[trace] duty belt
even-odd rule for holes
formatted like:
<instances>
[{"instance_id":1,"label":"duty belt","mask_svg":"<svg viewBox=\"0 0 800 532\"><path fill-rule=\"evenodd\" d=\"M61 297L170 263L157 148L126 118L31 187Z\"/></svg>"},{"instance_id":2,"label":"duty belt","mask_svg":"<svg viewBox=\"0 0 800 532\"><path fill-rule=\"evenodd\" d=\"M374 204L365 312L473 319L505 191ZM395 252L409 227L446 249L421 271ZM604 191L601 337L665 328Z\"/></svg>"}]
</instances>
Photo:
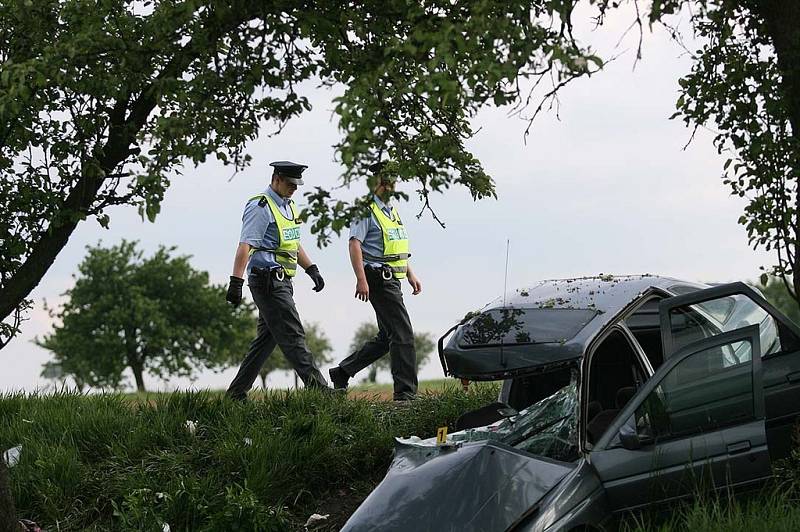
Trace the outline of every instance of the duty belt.
<instances>
[{"instance_id":1,"label":"duty belt","mask_svg":"<svg viewBox=\"0 0 800 532\"><path fill-rule=\"evenodd\" d=\"M285 271L283 267L263 268L257 267L253 267L251 271L252 274L258 276L273 276L277 280L282 282L285 278Z\"/></svg>"},{"instance_id":2,"label":"duty belt","mask_svg":"<svg viewBox=\"0 0 800 532\"><path fill-rule=\"evenodd\" d=\"M387 281L393 279L393 272L392 268L388 265L384 264L384 265L378 267L374 266L367 266L367 270L374 272L380 272L382 279Z\"/></svg>"}]
</instances>

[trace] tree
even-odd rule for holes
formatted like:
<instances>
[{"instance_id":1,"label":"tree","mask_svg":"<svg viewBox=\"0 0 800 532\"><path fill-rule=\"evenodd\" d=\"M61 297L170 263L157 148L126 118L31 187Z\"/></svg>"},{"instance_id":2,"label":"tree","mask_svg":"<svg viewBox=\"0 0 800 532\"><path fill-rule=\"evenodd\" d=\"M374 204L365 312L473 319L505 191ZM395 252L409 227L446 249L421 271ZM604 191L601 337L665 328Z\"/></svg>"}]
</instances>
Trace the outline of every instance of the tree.
<instances>
[{"instance_id":1,"label":"tree","mask_svg":"<svg viewBox=\"0 0 800 532\"><path fill-rule=\"evenodd\" d=\"M151 258L144 258L134 242L123 242L110 248L90 247L80 266L75 285L64 294L68 299L61 309L50 313L61 322L37 344L53 352L62 374L72 376L79 385L119 388L123 382L123 371L129 368L133 373L138 391L145 391L143 375L147 372L158 377L173 376L191 376L199 367L216 368L224 366L234 353L240 356L254 332L253 304L246 302L234 309L225 302L225 286L209 284L207 273L193 270L186 256L172 256L174 249L161 247Z\"/></svg>"},{"instance_id":2,"label":"tree","mask_svg":"<svg viewBox=\"0 0 800 532\"><path fill-rule=\"evenodd\" d=\"M728 154L722 177L734 195L747 198L748 203L738 222L746 227L751 246L775 252L775 265L763 268L762 283L767 285L769 274L780 279L791 297L800 303L800 250L800 185L800 141L796 133L800 128L800 3L793 0L718 0L712 1L660 0L653 2L650 17L651 23L684 6L691 7L693 29L704 45L693 54L693 66L690 73L679 81L681 88L675 115L696 129L706 124L712 124L717 131L714 141L719 152Z\"/></svg>"},{"instance_id":3,"label":"tree","mask_svg":"<svg viewBox=\"0 0 800 532\"><path fill-rule=\"evenodd\" d=\"M800 306L786 287L782 280L770 277L767 285L758 287L766 299L782 312L796 324L800 325Z\"/></svg>"},{"instance_id":4,"label":"tree","mask_svg":"<svg viewBox=\"0 0 800 532\"><path fill-rule=\"evenodd\" d=\"M301 90L340 84L344 88L335 105L342 137L334 149L343 166L343 183L364 177L368 165L387 154L399 162L399 177L414 182L429 208L429 193L460 184L478 198L495 196L493 182L464 144L472 134L469 120L484 106L515 104L520 112L531 99L518 82L528 77L557 87L600 68L601 61L572 38L569 17L573 2L529 1L456 2L437 0L422 3L399 0L280 2L173 0L78 2L70 0L10 0L0 5L0 219L0 348L17 332L29 306L28 294L40 281L81 221L91 218L107 227L112 206L131 205L151 221L157 216L170 178L188 164L199 164L213 156L238 171L250 162L244 147L269 123L279 132L288 120L311 108ZM309 207L304 213L322 244L345 227L351 217L366 213L366 201L347 204L319 188L309 193Z\"/></svg>"},{"instance_id":5,"label":"tree","mask_svg":"<svg viewBox=\"0 0 800 532\"><path fill-rule=\"evenodd\" d=\"M305 322L304 325L306 344L316 365L319 367L332 361L332 358L328 355L332 352L332 347L327 336L317 323L311 323ZM262 388L266 390L266 379L269 373L276 370L293 370L278 345L277 345L259 372L259 376L262 384ZM296 372L294 374L296 389L298 386L298 380Z\"/></svg>"},{"instance_id":6,"label":"tree","mask_svg":"<svg viewBox=\"0 0 800 532\"><path fill-rule=\"evenodd\" d=\"M434 350L435 344L432 335L427 333L414 333L414 340L416 355L416 367L418 371L429 358L430 354ZM374 323L368 322L363 322L356 330L349 349L351 353L357 350L366 342L374 338L378 332L378 327ZM390 370L390 357L384 356L371 365L367 376L366 381L372 383L376 382L378 370Z\"/></svg>"}]
</instances>

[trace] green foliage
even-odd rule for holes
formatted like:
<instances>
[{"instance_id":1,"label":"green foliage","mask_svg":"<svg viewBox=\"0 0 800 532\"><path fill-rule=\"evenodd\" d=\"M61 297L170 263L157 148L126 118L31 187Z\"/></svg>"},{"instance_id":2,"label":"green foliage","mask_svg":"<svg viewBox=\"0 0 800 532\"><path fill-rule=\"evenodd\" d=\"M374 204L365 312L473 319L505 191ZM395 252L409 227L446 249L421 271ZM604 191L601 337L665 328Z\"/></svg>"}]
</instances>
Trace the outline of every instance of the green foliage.
<instances>
[{"instance_id":1,"label":"green foliage","mask_svg":"<svg viewBox=\"0 0 800 532\"><path fill-rule=\"evenodd\" d=\"M714 142L720 154L728 155L723 170L723 180L733 194L746 199L747 204L738 222L746 228L751 246L775 252L775 264L765 270L778 277L791 278L800 265L797 231L799 225L797 195L800 170L800 144L794 132L800 127L800 71L800 41L796 24L798 8L795 2L736 2L718 1L686 2L673 0L659 3L665 12L675 11L680 4L693 5L692 25L703 46L693 54L694 63L691 72L680 80L680 92L675 115L694 128L712 123L716 132ZM791 297L799 301L797 287L791 286ZM653 10L657 19L662 11Z\"/></svg>"},{"instance_id":2,"label":"green foliage","mask_svg":"<svg viewBox=\"0 0 800 532\"><path fill-rule=\"evenodd\" d=\"M425 364L434 348L435 344L431 333L414 333L414 341L416 353L416 365L417 371ZM371 322L363 322L356 330L352 341L349 348L350 353L354 352L360 348L366 342L373 339L378 333L378 326ZM390 369L390 359L388 355L379 359L374 363L370 367L366 381L372 383L376 382L378 371Z\"/></svg>"},{"instance_id":3,"label":"green foliage","mask_svg":"<svg viewBox=\"0 0 800 532\"><path fill-rule=\"evenodd\" d=\"M319 367L332 361L330 354L333 349L327 336L321 329L318 323L314 323L304 322L303 326L306 334L306 346L311 353L315 364ZM276 346L273 351L267 359L259 372L259 376L262 382L262 387L266 389L266 379L268 374L276 370L293 370L287 359L283 354L280 346ZM233 363L237 363L241 361L241 357Z\"/></svg>"},{"instance_id":4,"label":"green foliage","mask_svg":"<svg viewBox=\"0 0 800 532\"><path fill-rule=\"evenodd\" d=\"M21 444L23 448L19 463L9 473L18 513L52 530L161 530L165 522L174 530L299 530L312 512L333 514L324 530L339 530L352 511L384 475L392 456L394 436L415 434L430 438L441 425L452 426L462 413L496 400L498 385L479 385L466 394L453 385L434 395L424 395L410 404L353 400L309 390L266 394L263 400L240 404L207 392L160 394L135 403L119 395L14 395L0 397L0 450ZM186 420L196 422L194 434L186 429Z\"/></svg>"},{"instance_id":5,"label":"green foliage","mask_svg":"<svg viewBox=\"0 0 800 532\"><path fill-rule=\"evenodd\" d=\"M364 177L367 165L388 154L397 161L399 178L414 183L426 201L429 193L462 184L477 198L494 197L494 184L464 143L473 133L469 121L483 106L512 105L522 111L531 98L520 90L520 79L531 78L558 86L600 67L601 60L575 43L567 23L572 3L535 0L527 2L487 1L410 3L404 0L322 1L316 3L180 0L78 2L74 0L9 0L0 5L0 177L0 345L18 330L28 295L48 269L78 223L90 217L107 227L111 206L132 204L149 220L156 218L171 175L180 174L185 164L200 164L211 156L239 170L250 162L244 146L259 135L263 125L278 133L287 121L311 108L302 91L339 84L345 89L334 105L343 137L334 149L343 166L343 183ZM308 194L310 226L322 244L341 231L360 208L332 198L328 191L318 189Z\"/></svg>"},{"instance_id":6,"label":"green foliage","mask_svg":"<svg viewBox=\"0 0 800 532\"><path fill-rule=\"evenodd\" d=\"M789 318L796 324L800 325L800 305L797 300L793 297L789 289L781 278L769 277L767 285L758 287L766 299ZM792 281L790 278L788 281L791 286Z\"/></svg>"},{"instance_id":7,"label":"green foliage","mask_svg":"<svg viewBox=\"0 0 800 532\"><path fill-rule=\"evenodd\" d=\"M161 378L168 376L190 376L200 367L217 368L226 365L233 356L241 357L254 330L253 305L247 302L234 309L225 302L225 286L209 284L207 273L193 270L187 256L172 256L173 248L160 248L151 258L144 258L134 242L124 242L109 248L89 247L87 255L80 265L75 285L64 294L68 299L60 310L50 312L60 323L37 344L53 352L59 374L72 376L80 389L84 386L119 388L123 383L123 372L127 367L133 371L138 389L143 391L142 373L147 372ZM51 363L43 373L55 373Z\"/></svg>"}]
</instances>

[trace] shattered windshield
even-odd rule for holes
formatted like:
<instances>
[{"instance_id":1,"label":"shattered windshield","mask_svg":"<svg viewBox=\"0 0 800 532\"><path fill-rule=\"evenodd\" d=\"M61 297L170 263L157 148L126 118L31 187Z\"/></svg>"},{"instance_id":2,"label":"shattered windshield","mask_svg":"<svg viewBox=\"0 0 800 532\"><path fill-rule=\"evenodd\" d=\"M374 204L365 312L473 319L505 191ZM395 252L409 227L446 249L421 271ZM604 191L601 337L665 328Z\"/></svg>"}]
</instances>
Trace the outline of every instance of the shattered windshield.
<instances>
[{"instance_id":1,"label":"shattered windshield","mask_svg":"<svg viewBox=\"0 0 800 532\"><path fill-rule=\"evenodd\" d=\"M546 398L523 410L514 422L514 427L505 442L529 453L540 455L563 461L573 461L577 456L577 389L576 382L573 378L570 384Z\"/></svg>"},{"instance_id":2,"label":"shattered windshield","mask_svg":"<svg viewBox=\"0 0 800 532\"><path fill-rule=\"evenodd\" d=\"M561 461L574 461L577 457L577 386L576 377L574 373L571 382L551 395L523 410L516 416L499 421L493 424L452 434L452 441L477 441L489 439L497 440L530 453Z\"/></svg>"}]
</instances>

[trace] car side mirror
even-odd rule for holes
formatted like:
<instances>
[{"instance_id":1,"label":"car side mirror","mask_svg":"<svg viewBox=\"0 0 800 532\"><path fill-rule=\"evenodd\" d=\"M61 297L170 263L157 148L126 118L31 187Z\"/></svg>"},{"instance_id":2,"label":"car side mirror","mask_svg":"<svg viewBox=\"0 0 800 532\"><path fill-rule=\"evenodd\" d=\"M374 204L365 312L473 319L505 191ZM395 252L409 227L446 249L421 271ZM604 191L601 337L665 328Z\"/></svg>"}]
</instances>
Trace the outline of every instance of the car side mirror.
<instances>
[{"instance_id":1,"label":"car side mirror","mask_svg":"<svg viewBox=\"0 0 800 532\"><path fill-rule=\"evenodd\" d=\"M620 442L625 449L630 450L638 450L642 448L642 446L647 445L653 442L652 438L646 435L640 436L637 429L635 421L635 415L632 415L619 429L618 435Z\"/></svg>"},{"instance_id":2,"label":"car side mirror","mask_svg":"<svg viewBox=\"0 0 800 532\"><path fill-rule=\"evenodd\" d=\"M624 426L619 430L619 438L622 445L625 449L630 450L636 450L640 449L642 445L638 435L636 432L630 432L626 430Z\"/></svg>"}]
</instances>

